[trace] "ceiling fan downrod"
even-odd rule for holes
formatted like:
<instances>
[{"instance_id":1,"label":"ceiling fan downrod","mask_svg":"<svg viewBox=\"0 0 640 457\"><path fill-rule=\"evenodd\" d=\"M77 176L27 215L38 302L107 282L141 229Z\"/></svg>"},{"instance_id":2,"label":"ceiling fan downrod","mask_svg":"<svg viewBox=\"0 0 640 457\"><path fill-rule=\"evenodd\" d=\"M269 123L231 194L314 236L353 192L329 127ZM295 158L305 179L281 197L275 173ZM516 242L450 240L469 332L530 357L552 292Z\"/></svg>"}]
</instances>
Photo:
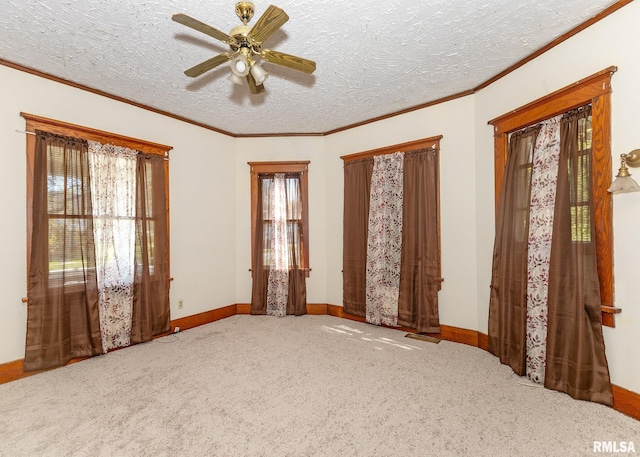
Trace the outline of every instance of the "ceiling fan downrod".
<instances>
[{"instance_id":1,"label":"ceiling fan downrod","mask_svg":"<svg viewBox=\"0 0 640 457\"><path fill-rule=\"evenodd\" d=\"M246 26L249 21L251 20L254 15L254 7L253 3L249 2L238 2L235 7L235 11L237 16L243 23Z\"/></svg>"}]
</instances>

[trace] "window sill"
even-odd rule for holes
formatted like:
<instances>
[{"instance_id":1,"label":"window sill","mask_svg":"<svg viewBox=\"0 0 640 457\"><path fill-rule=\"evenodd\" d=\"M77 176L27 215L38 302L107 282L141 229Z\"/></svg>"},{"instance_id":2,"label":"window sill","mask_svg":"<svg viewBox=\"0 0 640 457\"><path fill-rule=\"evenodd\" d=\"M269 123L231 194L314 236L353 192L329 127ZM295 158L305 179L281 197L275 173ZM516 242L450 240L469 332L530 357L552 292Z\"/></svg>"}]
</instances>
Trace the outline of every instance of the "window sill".
<instances>
[{"instance_id":1,"label":"window sill","mask_svg":"<svg viewBox=\"0 0 640 457\"><path fill-rule=\"evenodd\" d=\"M615 315L621 313L622 309L617 307L605 306L601 306L602 320L602 324L611 328L615 328Z\"/></svg>"}]
</instances>

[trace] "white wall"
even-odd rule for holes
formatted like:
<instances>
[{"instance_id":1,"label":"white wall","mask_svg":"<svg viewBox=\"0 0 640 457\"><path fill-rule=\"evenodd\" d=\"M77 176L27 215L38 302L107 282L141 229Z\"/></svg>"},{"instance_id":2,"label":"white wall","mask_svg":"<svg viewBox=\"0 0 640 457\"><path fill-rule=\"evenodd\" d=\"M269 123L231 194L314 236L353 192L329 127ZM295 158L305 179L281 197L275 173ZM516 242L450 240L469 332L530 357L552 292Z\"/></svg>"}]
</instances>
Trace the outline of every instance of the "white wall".
<instances>
[{"instance_id":1,"label":"white wall","mask_svg":"<svg viewBox=\"0 0 640 457\"><path fill-rule=\"evenodd\" d=\"M619 166L619 155L640 147L640 88L640 63L636 46L640 41L640 3L633 2L476 94L476 161L477 244L478 316L477 330L487 333L488 301L494 231L493 152L492 131L487 121L581 79L613 65L619 67L612 79L612 149L614 174ZM613 383L640 393L640 347L637 336L640 332L640 288L637 276L640 253L640 240L636 235L640 226L640 194L614 195L614 252L615 304L623 309L623 313L616 317L616 329L605 328L605 344ZM640 171L630 170L640 179Z\"/></svg>"},{"instance_id":2,"label":"white wall","mask_svg":"<svg viewBox=\"0 0 640 457\"><path fill-rule=\"evenodd\" d=\"M289 160L310 160L309 182L311 275L308 281L308 302L342 305L342 242L343 164L340 156L442 134L441 147L441 208L443 288L439 295L441 324L487 332L488 301L494 230L493 136L486 121L614 64L620 68L613 78L612 115L613 156L639 147L640 65L635 47L640 40L640 4L634 2L476 94L325 137L288 137L235 139L5 67L0 66L0 142L5 174L0 182L0 205L5 213L0 231L0 363L24 357L26 306L19 300L26 295L25 139L14 129L25 129L21 111L173 146L170 169L171 219L172 318L177 318L250 300L250 186L248 161ZM615 329L604 329L613 383L640 393L639 347L636 335L640 333L640 282L635 277L640 249L639 237L634 236L640 226L640 194L614 196L616 305L623 308ZM184 299L185 309L177 310L177 300Z\"/></svg>"}]
</instances>

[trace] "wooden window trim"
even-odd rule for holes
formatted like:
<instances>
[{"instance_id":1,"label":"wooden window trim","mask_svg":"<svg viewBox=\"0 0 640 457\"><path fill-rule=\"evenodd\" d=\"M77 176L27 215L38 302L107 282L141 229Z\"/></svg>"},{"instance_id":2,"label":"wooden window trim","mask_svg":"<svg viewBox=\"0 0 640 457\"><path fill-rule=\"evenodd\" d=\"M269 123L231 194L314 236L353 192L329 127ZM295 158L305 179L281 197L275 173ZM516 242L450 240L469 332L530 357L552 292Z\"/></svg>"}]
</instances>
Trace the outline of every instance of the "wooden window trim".
<instances>
[{"instance_id":1,"label":"wooden window trim","mask_svg":"<svg viewBox=\"0 0 640 457\"><path fill-rule=\"evenodd\" d=\"M440 161L439 163L440 140L444 137L441 135L430 137L413 141L375 149L347 155L339 157L346 163L356 160L372 157L379 155L390 154L397 152L408 152L421 149L430 148L436 148L438 152L436 168L436 177L438 181L436 184L437 192L437 257L437 269L439 281L438 290L441 290L444 279L442 276L441 255L441 238L440 195Z\"/></svg>"},{"instance_id":2,"label":"wooden window trim","mask_svg":"<svg viewBox=\"0 0 640 457\"><path fill-rule=\"evenodd\" d=\"M612 196L607 190L610 184L612 175L611 152L611 78L617 68L612 66L494 119L488 122L494 129L494 154L495 198L496 218L508 151L508 135L512 132L590 103L592 107L592 181L596 238L597 265L600 282L602 321L605 326L615 327L615 314L621 313L621 309L614 307L613 255L613 233Z\"/></svg>"},{"instance_id":3,"label":"wooden window trim","mask_svg":"<svg viewBox=\"0 0 640 457\"><path fill-rule=\"evenodd\" d=\"M49 132L55 134L99 142L103 144L112 144L140 151L149 154L157 154L167 158L172 147L165 145L111 133L78 125L27 113L21 112L20 114L26 121L26 132L33 133L37 130ZM35 135L26 134L27 168L27 279L29 275L29 268L31 253L31 243L33 228L33 189L35 150L36 140ZM165 203L167 214L167 237L170 241L169 184L169 173L168 160L164 161L165 184Z\"/></svg>"},{"instance_id":4,"label":"wooden window trim","mask_svg":"<svg viewBox=\"0 0 640 457\"><path fill-rule=\"evenodd\" d=\"M430 148L436 147L436 148L440 149L440 141L443 137L441 134L440 136L436 136L413 141L366 151L342 156L340 158L346 163L355 160L397 152L407 152L419 149Z\"/></svg>"},{"instance_id":5,"label":"wooden window trim","mask_svg":"<svg viewBox=\"0 0 640 457\"><path fill-rule=\"evenodd\" d=\"M247 162L250 167L251 189L251 259L254 259L254 249L256 237L257 207L259 184L260 175L271 175L277 173L300 173L300 189L302 201L302 213L303 259L303 267L305 272L305 276L309 277L310 270L309 255L308 189L308 166L311 161L270 161L268 162Z\"/></svg>"}]
</instances>

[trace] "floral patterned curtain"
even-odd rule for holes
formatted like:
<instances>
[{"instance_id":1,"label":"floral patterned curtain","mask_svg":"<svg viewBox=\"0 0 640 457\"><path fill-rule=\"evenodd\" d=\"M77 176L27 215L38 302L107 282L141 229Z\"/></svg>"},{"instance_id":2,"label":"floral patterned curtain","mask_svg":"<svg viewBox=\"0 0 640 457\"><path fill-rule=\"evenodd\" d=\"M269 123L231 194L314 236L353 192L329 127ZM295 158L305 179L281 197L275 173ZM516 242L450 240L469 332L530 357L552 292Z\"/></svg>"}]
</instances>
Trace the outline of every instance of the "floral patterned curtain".
<instances>
[{"instance_id":1,"label":"floral patterned curtain","mask_svg":"<svg viewBox=\"0 0 640 457\"><path fill-rule=\"evenodd\" d=\"M535 142L531 175L531 186L529 219L528 254L527 311L526 334L526 375L532 381L540 384L544 383L545 376L548 302L549 272L554 215L560 150L560 120L562 116L558 116L543 123Z\"/></svg>"},{"instance_id":2,"label":"floral patterned curtain","mask_svg":"<svg viewBox=\"0 0 640 457\"><path fill-rule=\"evenodd\" d=\"M114 348L130 345L132 316L135 243L136 156L139 152L126 148L89 141L89 156L94 219L94 232L96 256L96 267L98 279L100 328L104 353Z\"/></svg>"},{"instance_id":3,"label":"floral patterned curtain","mask_svg":"<svg viewBox=\"0 0 640 457\"><path fill-rule=\"evenodd\" d=\"M286 179L284 173L276 173L274 177L274 186L270 194L269 209L273 211L272 220L271 254L269 268L267 296L267 315L282 317L286 315L289 286L289 236L287 228L287 210Z\"/></svg>"},{"instance_id":4,"label":"floral patterned curtain","mask_svg":"<svg viewBox=\"0 0 640 457\"><path fill-rule=\"evenodd\" d=\"M383 324L397 327L402 241L403 205L403 175L404 153L397 153L375 156L371 183L366 271L366 322L378 325Z\"/></svg>"}]
</instances>

